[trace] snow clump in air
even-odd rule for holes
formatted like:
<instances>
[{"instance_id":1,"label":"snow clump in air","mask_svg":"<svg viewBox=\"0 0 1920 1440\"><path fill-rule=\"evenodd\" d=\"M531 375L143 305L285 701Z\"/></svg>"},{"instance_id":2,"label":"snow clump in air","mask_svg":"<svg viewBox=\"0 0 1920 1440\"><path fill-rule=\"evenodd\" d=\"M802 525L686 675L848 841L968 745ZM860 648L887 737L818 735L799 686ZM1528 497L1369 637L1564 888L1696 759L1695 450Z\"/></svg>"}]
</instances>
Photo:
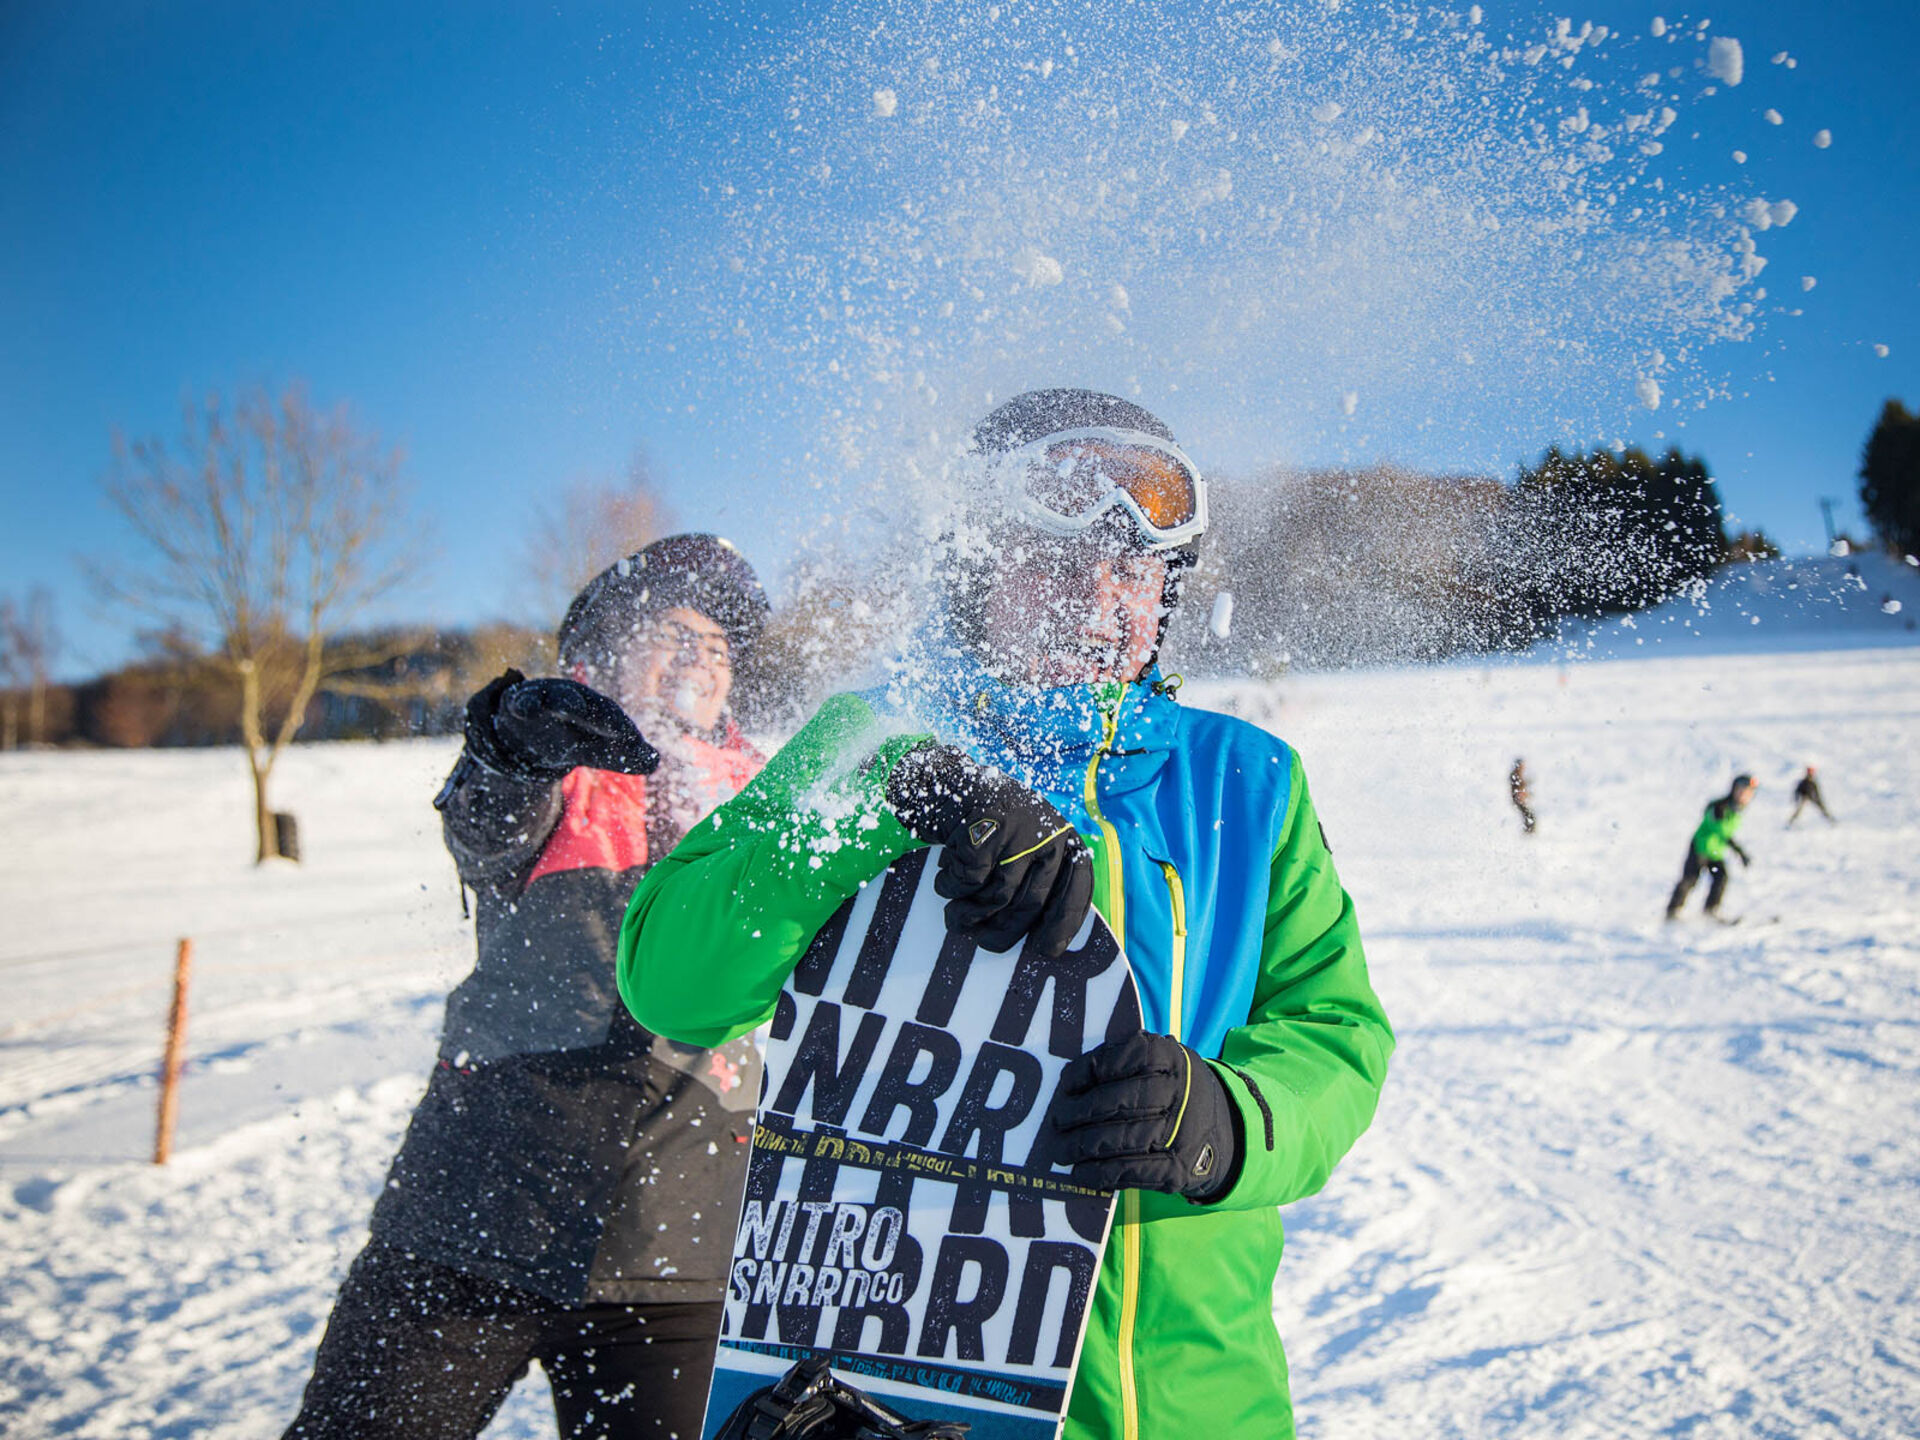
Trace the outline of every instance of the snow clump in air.
<instances>
[{"instance_id":1,"label":"snow clump in air","mask_svg":"<svg viewBox=\"0 0 1920 1440\"><path fill-rule=\"evenodd\" d=\"M1636 397L1645 408L1651 411L1658 410L1662 402L1662 388L1657 380L1649 376L1643 376L1636 381L1634 389Z\"/></svg>"},{"instance_id":2,"label":"snow clump in air","mask_svg":"<svg viewBox=\"0 0 1920 1440\"><path fill-rule=\"evenodd\" d=\"M1234 596L1230 590L1222 590L1215 597L1209 619L1209 631L1216 640L1225 641L1230 639L1234 607Z\"/></svg>"},{"instance_id":3,"label":"snow clump in air","mask_svg":"<svg viewBox=\"0 0 1920 1440\"><path fill-rule=\"evenodd\" d=\"M1710 41L1706 67L1709 74L1729 86L1737 86L1742 83L1744 72L1744 58L1741 43L1738 39L1725 36L1715 36Z\"/></svg>"},{"instance_id":4,"label":"snow clump in air","mask_svg":"<svg viewBox=\"0 0 1920 1440\"><path fill-rule=\"evenodd\" d=\"M1784 227L1790 224L1798 212L1797 204L1790 200L1770 202L1763 198L1756 198L1748 203L1743 213L1746 220L1755 230L1763 231L1776 227Z\"/></svg>"},{"instance_id":5,"label":"snow clump in air","mask_svg":"<svg viewBox=\"0 0 1920 1440\"><path fill-rule=\"evenodd\" d=\"M1777 126L1783 124L1783 115L1776 109L1770 107L1763 112L1763 118L1768 124Z\"/></svg>"},{"instance_id":6,"label":"snow clump in air","mask_svg":"<svg viewBox=\"0 0 1920 1440\"><path fill-rule=\"evenodd\" d=\"M1833 138L1829 129L1823 128L1815 132L1812 141L1814 147L1824 149L1830 147Z\"/></svg>"},{"instance_id":7,"label":"snow clump in air","mask_svg":"<svg viewBox=\"0 0 1920 1440\"><path fill-rule=\"evenodd\" d=\"M1014 254L1010 263L1015 274L1029 286L1036 289L1059 286L1064 278L1064 270L1059 260L1042 252L1034 245L1021 246Z\"/></svg>"},{"instance_id":8,"label":"snow clump in air","mask_svg":"<svg viewBox=\"0 0 1920 1440\"><path fill-rule=\"evenodd\" d=\"M1887 358L1890 353L1890 348L1887 344L1881 343L1876 343L1873 347L1875 355L1879 358Z\"/></svg>"},{"instance_id":9,"label":"snow clump in air","mask_svg":"<svg viewBox=\"0 0 1920 1440\"><path fill-rule=\"evenodd\" d=\"M1816 277L1809 275L1803 275L1800 280L1801 287L1803 292L1812 290L1816 286L1817 282Z\"/></svg>"},{"instance_id":10,"label":"snow clump in air","mask_svg":"<svg viewBox=\"0 0 1920 1440\"><path fill-rule=\"evenodd\" d=\"M981 8L898 0L879 29L856 0L820 0L790 37L753 63L699 76L714 101L696 118L731 155L698 217L724 262L648 253L620 284L628 313L655 315L632 343L738 347L676 380L662 405L749 408L807 437L772 484L847 490L805 545L838 546L848 525L893 528L902 486L941 490L972 422L1040 377L1074 377L1150 404L1180 392L1180 429L1219 451L1201 464L1268 462L1276 437L1334 461L1401 438L1382 427L1419 424L1421 450L1442 467L1492 470L1555 434L1609 434L1638 409L1634 376L1690 397L1730 393L1723 348L1749 340L1775 315L1758 281L1766 238L1792 211L1748 206L1773 180L1757 152L1745 186L1695 178L1675 137L1693 130L1710 50L1726 73L1739 47L1688 22L1631 31L1494 9L1306 6L1271 0L1197 10L1176 0L1039 0ZM793 176L851 177L826 204ZM666 290L691 298L689 316L642 301Z\"/></svg>"}]
</instances>

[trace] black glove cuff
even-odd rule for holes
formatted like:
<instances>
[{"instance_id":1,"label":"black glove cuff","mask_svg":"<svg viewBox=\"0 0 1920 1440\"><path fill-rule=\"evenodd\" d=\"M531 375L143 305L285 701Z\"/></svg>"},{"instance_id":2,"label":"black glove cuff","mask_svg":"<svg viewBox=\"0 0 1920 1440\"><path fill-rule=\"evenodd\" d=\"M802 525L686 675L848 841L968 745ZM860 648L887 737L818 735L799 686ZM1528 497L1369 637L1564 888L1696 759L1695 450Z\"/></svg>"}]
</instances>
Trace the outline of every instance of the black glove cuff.
<instances>
[{"instance_id":1,"label":"black glove cuff","mask_svg":"<svg viewBox=\"0 0 1920 1440\"><path fill-rule=\"evenodd\" d=\"M1191 1052L1197 1067L1204 1071L1210 1082L1202 1086L1196 1073L1196 1100L1203 1087L1206 1096L1205 1107L1210 1113L1201 1121L1217 1150L1204 1186L1185 1191L1188 1199L1199 1204L1211 1204L1223 1199L1232 1191L1240 1177L1246 1149L1244 1122L1226 1082L1213 1067L1195 1052ZM1218 1153L1224 1139L1226 1154Z\"/></svg>"}]
</instances>

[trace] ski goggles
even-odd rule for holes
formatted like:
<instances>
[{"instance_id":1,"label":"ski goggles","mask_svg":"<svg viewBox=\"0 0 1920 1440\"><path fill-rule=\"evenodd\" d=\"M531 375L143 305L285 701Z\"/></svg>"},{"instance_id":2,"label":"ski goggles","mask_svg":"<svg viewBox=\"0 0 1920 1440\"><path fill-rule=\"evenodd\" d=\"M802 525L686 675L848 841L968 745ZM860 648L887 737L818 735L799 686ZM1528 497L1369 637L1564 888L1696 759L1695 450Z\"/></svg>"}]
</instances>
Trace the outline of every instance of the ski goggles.
<instances>
[{"instance_id":1,"label":"ski goggles","mask_svg":"<svg viewBox=\"0 0 1920 1440\"><path fill-rule=\"evenodd\" d=\"M1147 550L1156 551L1186 545L1204 533L1208 519L1206 483L1190 459L1174 444L1136 431L1093 426L1048 436L995 458L995 469L1007 478L1010 501L1021 520L1049 534L1065 537L1079 536L1116 508L1126 511Z\"/></svg>"}]
</instances>

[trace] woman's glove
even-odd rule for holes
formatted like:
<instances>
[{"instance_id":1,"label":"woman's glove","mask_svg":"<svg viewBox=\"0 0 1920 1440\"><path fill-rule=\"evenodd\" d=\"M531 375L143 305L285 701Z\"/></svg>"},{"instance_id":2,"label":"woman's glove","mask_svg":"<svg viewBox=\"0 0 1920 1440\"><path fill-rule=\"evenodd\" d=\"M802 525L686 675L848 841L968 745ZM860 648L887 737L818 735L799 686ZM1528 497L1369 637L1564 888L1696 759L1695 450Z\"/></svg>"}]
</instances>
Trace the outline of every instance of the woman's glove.
<instances>
[{"instance_id":1,"label":"woman's glove","mask_svg":"<svg viewBox=\"0 0 1920 1440\"><path fill-rule=\"evenodd\" d=\"M911 750L896 763L887 782L886 803L913 837L944 848L934 890L949 901L946 913L949 929L973 931L982 947L997 953L1011 949L1026 934L1033 953L1049 959L1064 953L1083 924L1093 897L1093 873L1086 845L1063 815L1044 799L996 769L980 765L960 749L930 741Z\"/></svg>"},{"instance_id":2,"label":"woman's glove","mask_svg":"<svg viewBox=\"0 0 1920 1440\"><path fill-rule=\"evenodd\" d=\"M465 710L466 749L482 764L498 773L532 781L555 781L580 766L639 775L651 774L660 758L617 702L579 683L561 678L526 679L518 670L509 669L470 697Z\"/></svg>"},{"instance_id":3,"label":"woman's glove","mask_svg":"<svg viewBox=\"0 0 1920 1440\"><path fill-rule=\"evenodd\" d=\"M1178 1194L1202 1203L1223 1198L1238 1178L1241 1150L1236 1109L1223 1081L1204 1058L1168 1035L1137 1034L1105 1043L1065 1066L1047 1119L1057 1137L1050 1152L1055 1161L1072 1165L1075 1182L1106 1190L1149 1189Z\"/></svg>"}]
</instances>

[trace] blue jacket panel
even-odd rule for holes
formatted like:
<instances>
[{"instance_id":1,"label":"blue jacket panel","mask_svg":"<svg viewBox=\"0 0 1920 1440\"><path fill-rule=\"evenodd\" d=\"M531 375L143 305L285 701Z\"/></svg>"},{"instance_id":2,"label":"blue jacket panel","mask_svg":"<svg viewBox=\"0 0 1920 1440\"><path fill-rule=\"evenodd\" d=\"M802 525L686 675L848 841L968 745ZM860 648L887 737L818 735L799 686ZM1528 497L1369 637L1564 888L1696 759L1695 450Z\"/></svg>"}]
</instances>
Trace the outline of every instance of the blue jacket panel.
<instances>
[{"instance_id":1,"label":"blue jacket panel","mask_svg":"<svg viewBox=\"0 0 1920 1440\"><path fill-rule=\"evenodd\" d=\"M1114 916L1139 985L1147 1028L1177 1035L1204 1055L1217 1056L1228 1030L1247 1021L1261 959L1270 866L1291 802L1292 756L1284 742L1237 718L1181 706L1156 669L1135 683L1039 690L1003 685L968 660L945 655L936 685L897 684L864 696L881 716L934 733L1041 793L1090 838L1099 832L1085 789L1094 761L1094 802L1119 841L1123 894ZM1183 891L1187 931L1181 1017L1170 1016L1174 950L1174 901L1169 864Z\"/></svg>"}]
</instances>

